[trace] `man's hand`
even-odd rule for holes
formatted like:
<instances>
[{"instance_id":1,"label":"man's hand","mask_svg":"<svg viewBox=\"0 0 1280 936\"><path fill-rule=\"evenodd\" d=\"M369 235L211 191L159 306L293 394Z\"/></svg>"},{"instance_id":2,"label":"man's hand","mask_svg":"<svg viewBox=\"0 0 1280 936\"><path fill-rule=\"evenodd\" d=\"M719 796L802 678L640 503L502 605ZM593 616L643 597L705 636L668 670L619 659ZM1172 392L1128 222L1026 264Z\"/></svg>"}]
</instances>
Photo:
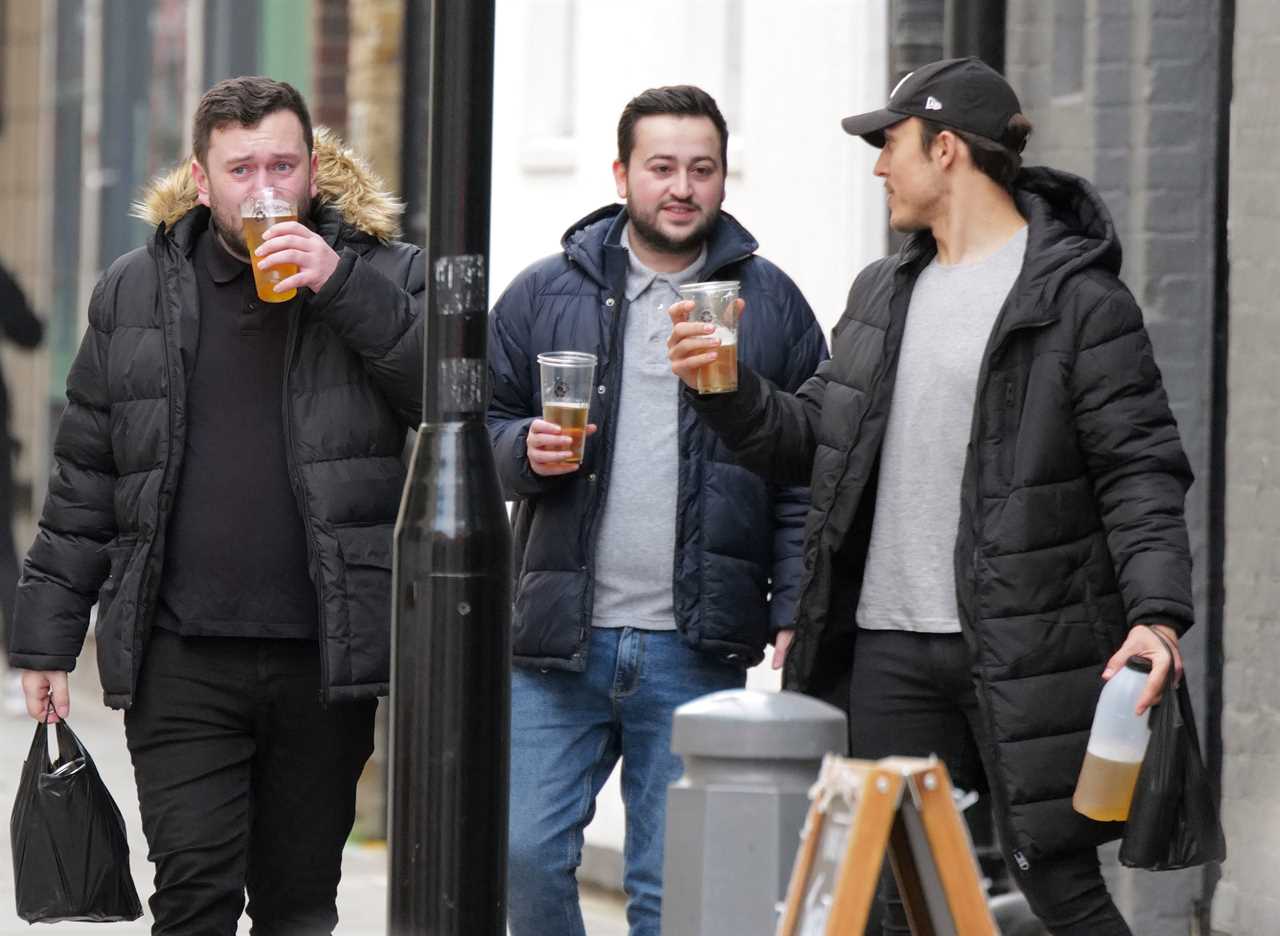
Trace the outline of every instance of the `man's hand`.
<instances>
[{"instance_id":1,"label":"man's hand","mask_svg":"<svg viewBox=\"0 0 1280 936\"><path fill-rule=\"evenodd\" d=\"M770 667L774 670L782 669L785 663L786 657L795 635L794 629L782 629L776 635L774 641L774 648Z\"/></svg>"},{"instance_id":2,"label":"man's hand","mask_svg":"<svg viewBox=\"0 0 1280 936\"><path fill-rule=\"evenodd\" d=\"M715 325L711 323L689 322L688 317L696 304L692 301L687 300L671 304L667 310L673 324L673 330L668 339L668 355L673 373L691 388L697 389L697 370L715 362L720 341L714 337ZM745 300L740 298L736 301L739 318L745 307Z\"/></svg>"},{"instance_id":3,"label":"man's hand","mask_svg":"<svg viewBox=\"0 0 1280 936\"><path fill-rule=\"evenodd\" d=\"M1170 654L1156 635L1155 630L1168 642L1173 652L1173 664L1176 668L1175 684L1181 680L1183 670L1177 634L1171 626L1162 624L1148 625L1143 624L1133 627L1124 643L1107 663L1102 676L1107 681L1124 666L1130 656L1140 656L1151 660L1152 669L1136 708L1136 714L1141 715L1151 706L1159 702L1164 688L1170 662Z\"/></svg>"},{"instance_id":4,"label":"man's hand","mask_svg":"<svg viewBox=\"0 0 1280 936\"><path fill-rule=\"evenodd\" d=\"M68 717L70 707L68 675L65 671L42 671L20 670L22 687L25 697L28 713L38 721L54 724ZM54 714L49 714L49 698L52 698Z\"/></svg>"},{"instance_id":5,"label":"man's hand","mask_svg":"<svg viewBox=\"0 0 1280 936\"><path fill-rule=\"evenodd\" d=\"M571 436L562 433L559 425L536 417L530 424L526 439L526 452L531 469L536 474L546 477L562 475L574 472L580 467L580 462L564 463L571 454L570 449L574 441ZM596 424L587 424L586 433L588 437L596 431Z\"/></svg>"},{"instance_id":6,"label":"man's hand","mask_svg":"<svg viewBox=\"0 0 1280 936\"><path fill-rule=\"evenodd\" d=\"M304 285L317 293L330 278L339 263L339 256L320 235L296 221L287 221L273 225L264 232L262 245L258 247L253 258L259 269L267 269L282 264L290 263L298 265L298 273L286 278L274 286L274 291L280 294Z\"/></svg>"}]
</instances>

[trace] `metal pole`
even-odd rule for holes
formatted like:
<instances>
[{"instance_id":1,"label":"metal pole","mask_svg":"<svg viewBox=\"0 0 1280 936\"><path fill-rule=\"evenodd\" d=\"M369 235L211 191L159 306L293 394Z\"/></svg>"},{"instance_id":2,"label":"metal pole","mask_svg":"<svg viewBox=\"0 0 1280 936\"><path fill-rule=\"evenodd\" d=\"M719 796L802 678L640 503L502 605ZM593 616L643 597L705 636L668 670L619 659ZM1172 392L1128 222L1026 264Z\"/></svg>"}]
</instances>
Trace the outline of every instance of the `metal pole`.
<instances>
[{"instance_id":1,"label":"metal pole","mask_svg":"<svg viewBox=\"0 0 1280 936\"><path fill-rule=\"evenodd\" d=\"M428 282L423 416L395 531L389 830L389 933L393 936L503 936L505 928L510 693L511 533L485 426L488 226L489 222L494 0L434 0L431 4L426 170L426 257Z\"/></svg>"}]
</instances>

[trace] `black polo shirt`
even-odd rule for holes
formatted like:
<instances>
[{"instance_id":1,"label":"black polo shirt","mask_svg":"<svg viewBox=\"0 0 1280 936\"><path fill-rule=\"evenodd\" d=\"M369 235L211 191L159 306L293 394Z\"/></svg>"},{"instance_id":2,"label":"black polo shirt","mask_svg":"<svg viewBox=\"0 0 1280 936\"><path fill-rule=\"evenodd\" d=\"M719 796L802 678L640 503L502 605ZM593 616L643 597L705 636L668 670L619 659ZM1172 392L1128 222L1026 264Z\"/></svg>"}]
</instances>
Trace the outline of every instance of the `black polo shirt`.
<instances>
[{"instance_id":1,"label":"black polo shirt","mask_svg":"<svg viewBox=\"0 0 1280 936\"><path fill-rule=\"evenodd\" d=\"M185 456L173 512L168 525L157 625L187 636L314 638L318 630L317 597L308 573L306 532L290 482L283 406L289 319L298 300L271 305L257 299L250 268L222 248L211 229L198 239L194 256L199 305L199 337L193 368L187 379Z\"/></svg>"}]
</instances>

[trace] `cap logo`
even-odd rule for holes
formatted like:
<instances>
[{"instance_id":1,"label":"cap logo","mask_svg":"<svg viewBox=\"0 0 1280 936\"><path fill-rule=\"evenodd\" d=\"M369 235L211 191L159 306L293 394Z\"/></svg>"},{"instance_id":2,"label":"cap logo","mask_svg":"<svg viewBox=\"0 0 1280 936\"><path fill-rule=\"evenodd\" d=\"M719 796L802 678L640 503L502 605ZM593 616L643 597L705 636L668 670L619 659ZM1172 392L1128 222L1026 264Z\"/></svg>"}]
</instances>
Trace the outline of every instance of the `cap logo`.
<instances>
[{"instance_id":1,"label":"cap logo","mask_svg":"<svg viewBox=\"0 0 1280 936\"><path fill-rule=\"evenodd\" d=\"M929 96L926 101L925 105L925 109L930 111L937 110L941 110L943 106L935 97Z\"/></svg>"}]
</instances>

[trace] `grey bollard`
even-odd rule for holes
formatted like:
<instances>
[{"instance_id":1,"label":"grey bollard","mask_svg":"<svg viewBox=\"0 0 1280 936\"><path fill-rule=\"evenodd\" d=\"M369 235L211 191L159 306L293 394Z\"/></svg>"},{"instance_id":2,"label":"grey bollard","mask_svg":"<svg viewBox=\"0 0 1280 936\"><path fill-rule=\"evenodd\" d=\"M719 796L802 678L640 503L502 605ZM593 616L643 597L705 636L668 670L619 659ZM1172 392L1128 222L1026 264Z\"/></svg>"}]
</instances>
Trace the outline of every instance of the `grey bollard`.
<instances>
[{"instance_id":1,"label":"grey bollard","mask_svg":"<svg viewBox=\"0 0 1280 936\"><path fill-rule=\"evenodd\" d=\"M777 924L776 904L784 898L809 802L807 792L818 775L823 754L847 752L846 716L838 708L797 693L743 689L715 692L678 707L674 715L672 748L683 758L684 774L668 788L662 915L663 936L772 936Z\"/></svg>"}]
</instances>

